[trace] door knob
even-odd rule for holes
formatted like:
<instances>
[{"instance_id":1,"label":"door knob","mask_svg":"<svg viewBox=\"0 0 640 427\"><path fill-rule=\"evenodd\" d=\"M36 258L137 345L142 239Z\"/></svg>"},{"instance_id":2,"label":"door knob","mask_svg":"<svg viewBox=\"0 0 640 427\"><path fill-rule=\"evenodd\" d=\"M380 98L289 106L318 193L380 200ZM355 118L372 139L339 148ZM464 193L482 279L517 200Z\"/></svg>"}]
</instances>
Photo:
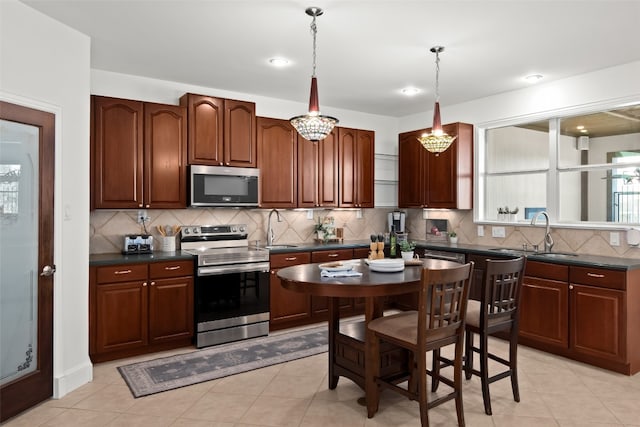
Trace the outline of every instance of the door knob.
<instances>
[{"instance_id":1,"label":"door knob","mask_svg":"<svg viewBox=\"0 0 640 427\"><path fill-rule=\"evenodd\" d=\"M55 265L51 266L49 265L45 265L43 268L41 273L40 276L51 276L56 272L56 268Z\"/></svg>"}]
</instances>

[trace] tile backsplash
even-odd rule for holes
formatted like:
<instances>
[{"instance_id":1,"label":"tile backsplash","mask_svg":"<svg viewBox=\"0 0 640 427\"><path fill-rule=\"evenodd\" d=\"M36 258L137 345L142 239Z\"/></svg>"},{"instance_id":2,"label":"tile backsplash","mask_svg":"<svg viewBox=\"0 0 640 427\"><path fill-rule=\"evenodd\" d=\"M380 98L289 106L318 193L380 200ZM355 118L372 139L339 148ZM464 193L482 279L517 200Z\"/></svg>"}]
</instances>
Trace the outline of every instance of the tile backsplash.
<instances>
[{"instance_id":1,"label":"tile backsplash","mask_svg":"<svg viewBox=\"0 0 640 427\"><path fill-rule=\"evenodd\" d=\"M314 225L318 217L333 216L337 227L344 227L344 240L368 240L370 235L385 231L387 224L387 214L393 209L385 208L355 210L314 210L312 219L308 219L306 210L279 210L283 222L277 222L274 214L272 221L276 243L300 244L314 242ZM249 228L249 239L265 242L269 209L194 208L174 210L148 210L149 221L146 228L151 235L159 236L156 227L168 225L223 224L246 223ZM485 233L483 237L477 237L477 224L474 224L472 211L439 210L428 212L428 219L446 219L449 223L449 229L457 232L460 243L468 243L499 247L521 248L523 244L543 246L544 228L525 225L505 225L505 238L491 238L491 225L484 225ZM555 242L554 251L633 258L640 258L640 249L627 245L624 231L620 231L620 246L609 245L609 230L564 228L552 227L552 235ZM145 232L137 221L137 210L114 211L110 210L97 210L90 213L90 250L91 254L118 252L122 250L123 235ZM422 240L426 238L426 222L421 209L407 209L406 227L410 239Z\"/></svg>"}]
</instances>

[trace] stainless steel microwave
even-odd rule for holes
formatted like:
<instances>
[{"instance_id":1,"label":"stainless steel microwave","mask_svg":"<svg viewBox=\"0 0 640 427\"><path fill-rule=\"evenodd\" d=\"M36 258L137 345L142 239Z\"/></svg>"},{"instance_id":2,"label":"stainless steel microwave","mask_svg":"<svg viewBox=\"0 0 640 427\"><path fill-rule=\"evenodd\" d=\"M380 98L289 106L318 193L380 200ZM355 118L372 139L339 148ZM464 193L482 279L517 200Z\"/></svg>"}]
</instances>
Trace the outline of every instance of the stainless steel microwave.
<instances>
[{"instance_id":1,"label":"stainless steel microwave","mask_svg":"<svg viewBox=\"0 0 640 427\"><path fill-rule=\"evenodd\" d=\"M190 165L190 206L195 207L259 207L258 193L259 169L234 167L214 166Z\"/></svg>"}]
</instances>

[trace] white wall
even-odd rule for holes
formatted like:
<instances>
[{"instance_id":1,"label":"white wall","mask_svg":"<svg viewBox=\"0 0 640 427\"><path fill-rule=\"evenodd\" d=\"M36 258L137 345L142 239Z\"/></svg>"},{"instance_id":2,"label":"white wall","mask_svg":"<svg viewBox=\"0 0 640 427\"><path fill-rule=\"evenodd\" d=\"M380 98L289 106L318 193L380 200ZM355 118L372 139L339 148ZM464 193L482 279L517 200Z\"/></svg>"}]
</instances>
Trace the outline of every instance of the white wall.
<instances>
[{"instance_id":1,"label":"white wall","mask_svg":"<svg viewBox=\"0 0 640 427\"><path fill-rule=\"evenodd\" d=\"M57 272L54 278L54 396L60 397L92 379L92 366L88 356L88 293L89 219L89 128L90 42L89 38L14 0L1 0L0 5L0 98L6 101L52 112L56 115L54 256Z\"/></svg>"}]
</instances>

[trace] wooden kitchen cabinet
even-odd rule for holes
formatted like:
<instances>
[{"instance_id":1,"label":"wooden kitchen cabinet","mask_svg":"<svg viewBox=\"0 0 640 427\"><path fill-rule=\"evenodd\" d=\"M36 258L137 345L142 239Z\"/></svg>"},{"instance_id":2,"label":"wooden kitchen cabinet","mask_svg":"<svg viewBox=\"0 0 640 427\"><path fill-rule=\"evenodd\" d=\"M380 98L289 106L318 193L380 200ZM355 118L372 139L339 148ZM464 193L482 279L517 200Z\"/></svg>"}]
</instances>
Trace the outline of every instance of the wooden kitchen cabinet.
<instances>
[{"instance_id":1,"label":"wooden kitchen cabinet","mask_svg":"<svg viewBox=\"0 0 640 427\"><path fill-rule=\"evenodd\" d=\"M339 207L374 208L374 169L375 135L373 131L345 128L340 127L338 131L339 143Z\"/></svg>"},{"instance_id":2,"label":"wooden kitchen cabinet","mask_svg":"<svg viewBox=\"0 0 640 427\"><path fill-rule=\"evenodd\" d=\"M338 129L334 128L332 132L323 140L316 142L309 141L298 135L298 180L297 185L298 191L297 206L302 208L325 207L338 207L338 152L339 148L338 139Z\"/></svg>"},{"instance_id":3,"label":"wooden kitchen cabinet","mask_svg":"<svg viewBox=\"0 0 640 427\"><path fill-rule=\"evenodd\" d=\"M523 280L520 313L520 337L538 343L547 349L554 348L559 350L568 348L569 342L569 289L568 278L569 267L565 265L552 264L533 261L529 261L526 266L525 276Z\"/></svg>"},{"instance_id":4,"label":"wooden kitchen cabinet","mask_svg":"<svg viewBox=\"0 0 640 427\"><path fill-rule=\"evenodd\" d=\"M277 276L277 272L282 268L297 265L311 263L311 255L307 252L295 252L297 253L273 254L270 257L270 326L271 330L307 323L310 316L310 296L304 293L287 290L282 286L281 281Z\"/></svg>"},{"instance_id":5,"label":"wooden kitchen cabinet","mask_svg":"<svg viewBox=\"0 0 640 427\"><path fill-rule=\"evenodd\" d=\"M93 362L99 362L189 345L193 335L194 322L193 313L193 261L188 260L106 266L90 267L89 306L89 331L90 356Z\"/></svg>"},{"instance_id":6,"label":"wooden kitchen cabinet","mask_svg":"<svg viewBox=\"0 0 640 427\"><path fill-rule=\"evenodd\" d=\"M91 147L92 169L91 179L93 208L120 209L153 208L169 209L186 207L187 178L186 167L186 111L183 107L106 97L92 96L92 142Z\"/></svg>"},{"instance_id":7,"label":"wooden kitchen cabinet","mask_svg":"<svg viewBox=\"0 0 640 427\"><path fill-rule=\"evenodd\" d=\"M198 165L245 167L257 167L257 157L255 103L187 93L180 98L180 105L187 107L188 123L188 163Z\"/></svg>"},{"instance_id":8,"label":"wooden kitchen cabinet","mask_svg":"<svg viewBox=\"0 0 640 427\"><path fill-rule=\"evenodd\" d=\"M162 262L149 264L149 339L151 344L182 339L190 339L194 333L194 294L193 261L177 261L175 262Z\"/></svg>"},{"instance_id":9,"label":"wooden kitchen cabinet","mask_svg":"<svg viewBox=\"0 0 640 427\"><path fill-rule=\"evenodd\" d=\"M257 117L258 164L260 169L260 208L297 208L297 133L288 120L275 119L262 117Z\"/></svg>"},{"instance_id":10,"label":"wooden kitchen cabinet","mask_svg":"<svg viewBox=\"0 0 640 427\"><path fill-rule=\"evenodd\" d=\"M465 123L454 123L443 126L443 130L450 135L457 135L456 141L444 152L437 154L432 153L423 148L417 137L432 130L428 129L401 133L399 137L399 167L398 200L399 207L406 208L433 208L472 209L473 205L473 126Z\"/></svg>"}]
</instances>

